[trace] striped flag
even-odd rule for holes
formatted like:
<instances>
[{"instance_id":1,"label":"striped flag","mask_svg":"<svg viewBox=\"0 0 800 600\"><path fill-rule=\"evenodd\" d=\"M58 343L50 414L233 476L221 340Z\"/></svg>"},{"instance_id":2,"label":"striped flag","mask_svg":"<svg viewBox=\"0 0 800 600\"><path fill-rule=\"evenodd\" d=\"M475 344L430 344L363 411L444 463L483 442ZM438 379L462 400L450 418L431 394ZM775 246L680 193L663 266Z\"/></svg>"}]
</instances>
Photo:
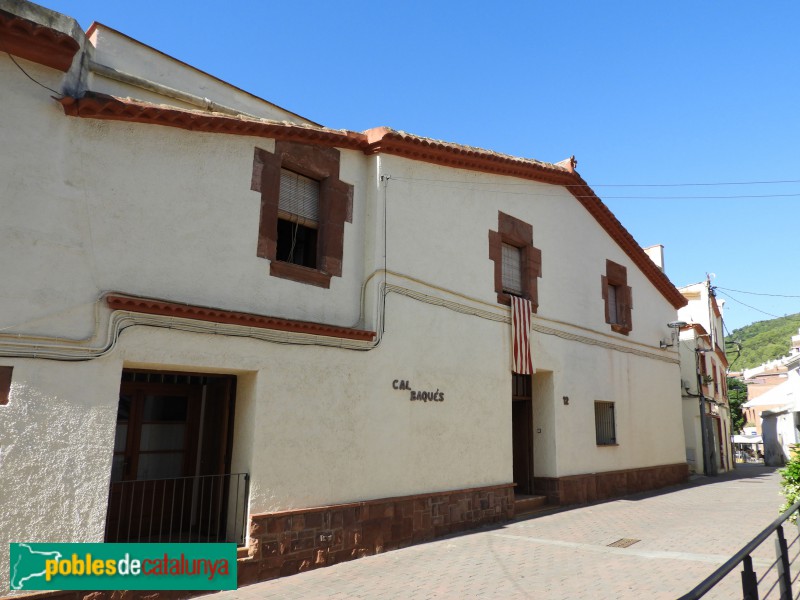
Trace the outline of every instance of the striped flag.
<instances>
[{"instance_id":1,"label":"striped flag","mask_svg":"<svg viewBox=\"0 0 800 600\"><path fill-rule=\"evenodd\" d=\"M532 374L534 371L530 345L530 332L532 305L530 300L511 295L512 360L512 372L519 374Z\"/></svg>"}]
</instances>

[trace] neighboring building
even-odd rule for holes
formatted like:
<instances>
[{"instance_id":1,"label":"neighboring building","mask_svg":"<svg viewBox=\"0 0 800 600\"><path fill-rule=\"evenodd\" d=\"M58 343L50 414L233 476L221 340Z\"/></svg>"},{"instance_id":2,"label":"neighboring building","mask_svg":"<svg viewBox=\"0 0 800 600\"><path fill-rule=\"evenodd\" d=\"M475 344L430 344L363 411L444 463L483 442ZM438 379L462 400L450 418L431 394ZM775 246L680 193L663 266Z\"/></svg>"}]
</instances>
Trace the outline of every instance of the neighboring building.
<instances>
[{"instance_id":1,"label":"neighboring building","mask_svg":"<svg viewBox=\"0 0 800 600\"><path fill-rule=\"evenodd\" d=\"M791 458L794 445L800 444L800 354L794 353L785 363L787 370L787 377L783 383L773 388L759 398L766 405L776 407L768 409L762 409L760 415L762 421L764 462L770 466L781 466Z\"/></svg>"},{"instance_id":2,"label":"neighboring building","mask_svg":"<svg viewBox=\"0 0 800 600\"><path fill-rule=\"evenodd\" d=\"M788 379L788 370L787 363L796 355L791 355L770 361L759 366L744 371L743 378L748 390L748 402L742 405L745 422L755 427L758 435L762 435L762 412L779 408L782 404L780 393L775 396L771 393L774 389L783 385Z\"/></svg>"},{"instance_id":3,"label":"neighboring building","mask_svg":"<svg viewBox=\"0 0 800 600\"><path fill-rule=\"evenodd\" d=\"M732 435L726 376L728 363L725 352L722 318L723 302L716 299L709 281L678 288L689 303L678 311L678 318L687 324L680 329L681 374L683 395L683 419L686 444L686 459L692 472L712 475L734 468L734 459L731 441Z\"/></svg>"},{"instance_id":4,"label":"neighboring building","mask_svg":"<svg viewBox=\"0 0 800 600\"><path fill-rule=\"evenodd\" d=\"M2 104L0 167L2 185L0 324L0 535L4 541L144 541L171 534L182 540L233 540L243 545L238 577L244 584L382 551L513 516L515 494L569 505L677 483L686 478L677 350L658 346L685 300L576 172L574 160L552 164L424 138L383 128L361 133L328 129L244 92L97 23L84 35L73 20L29 4L0 0L0 35L22 70L62 98L30 81L4 52L0 57ZM530 300L533 374L511 374L511 296ZM8 583L8 548L0 548L0 586ZM716 389L714 406L724 406L724 391Z\"/></svg>"}]
</instances>

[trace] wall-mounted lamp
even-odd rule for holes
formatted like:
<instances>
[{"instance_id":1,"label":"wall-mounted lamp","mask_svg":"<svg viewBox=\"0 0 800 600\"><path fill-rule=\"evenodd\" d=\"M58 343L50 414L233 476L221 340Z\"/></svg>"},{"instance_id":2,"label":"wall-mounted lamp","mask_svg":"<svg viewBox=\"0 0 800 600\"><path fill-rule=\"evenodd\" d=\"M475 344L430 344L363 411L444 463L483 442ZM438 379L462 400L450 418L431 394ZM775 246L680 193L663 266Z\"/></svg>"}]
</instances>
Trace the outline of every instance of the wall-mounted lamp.
<instances>
[{"instance_id":1,"label":"wall-mounted lamp","mask_svg":"<svg viewBox=\"0 0 800 600\"><path fill-rule=\"evenodd\" d=\"M658 343L661 349L665 349L669 347L673 347L676 343L678 338L678 332L681 328L686 326L688 324L683 321L674 321L667 324L668 328L672 329L670 343L668 343L662 340Z\"/></svg>"}]
</instances>

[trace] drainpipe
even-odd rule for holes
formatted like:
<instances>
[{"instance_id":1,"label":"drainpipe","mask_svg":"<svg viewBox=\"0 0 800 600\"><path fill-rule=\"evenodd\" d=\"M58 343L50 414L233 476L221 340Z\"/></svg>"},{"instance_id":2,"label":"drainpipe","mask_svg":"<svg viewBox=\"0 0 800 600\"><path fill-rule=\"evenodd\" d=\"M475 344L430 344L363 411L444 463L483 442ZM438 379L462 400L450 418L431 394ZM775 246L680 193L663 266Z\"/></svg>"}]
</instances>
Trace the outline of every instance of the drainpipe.
<instances>
[{"instance_id":1,"label":"drainpipe","mask_svg":"<svg viewBox=\"0 0 800 600\"><path fill-rule=\"evenodd\" d=\"M200 108L204 110L236 116L240 115L253 118L262 118L231 107L214 102L210 99L192 94L139 77L90 60L88 65L89 70L106 78L110 79L153 92L157 94L175 99Z\"/></svg>"}]
</instances>

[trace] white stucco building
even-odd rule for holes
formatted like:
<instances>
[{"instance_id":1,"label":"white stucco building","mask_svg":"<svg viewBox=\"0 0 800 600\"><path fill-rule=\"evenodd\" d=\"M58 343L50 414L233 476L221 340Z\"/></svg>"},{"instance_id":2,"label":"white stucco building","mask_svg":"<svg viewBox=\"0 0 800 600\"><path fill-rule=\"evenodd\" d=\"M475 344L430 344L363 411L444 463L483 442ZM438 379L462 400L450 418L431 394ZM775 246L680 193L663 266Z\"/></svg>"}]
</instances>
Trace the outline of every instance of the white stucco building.
<instances>
[{"instance_id":1,"label":"white stucco building","mask_svg":"<svg viewBox=\"0 0 800 600\"><path fill-rule=\"evenodd\" d=\"M14 59L31 77L62 94L59 99L23 75L7 54L0 55L2 219L0 223L0 457L0 584L6 584L8 541L148 541L167 533L183 540L228 539L242 543L241 583L285 575L513 516L515 494L545 496L550 503L583 502L676 483L686 478L678 350L659 347L685 300L582 179L571 160L553 164L442 142L379 127L362 133L327 129L212 77L97 23L84 34L73 20L24 3L0 0L0 30ZM531 344L536 371L532 376L511 375L510 294L532 300Z\"/></svg>"},{"instance_id":2,"label":"white stucco building","mask_svg":"<svg viewBox=\"0 0 800 600\"><path fill-rule=\"evenodd\" d=\"M723 301L717 301L709 281L678 288L689 303L678 311L680 321L686 323L679 332L683 397L683 419L686 443L686 458L691 472L713 475L734 468L734 458L732 450L731 437L735 432L731 431L730 410L727 388L727 375L728 363L725 351L722 317Z\"/></svg>"},{"instance_id":3,"label":"white stucco building","mask_svg":"<svg viewBox=\"0 0 800 600\"><path fill-rule=\"evenodd\" d=\"M768 466L782 466L792 457L793 449L800 441L800 353L794 352L781 360L782 366L786 367L785 380L768 391L743 405L746 410L756 412L760 421L759 424L762 432L764 461Z\"/></svg>"}]
</instances>

